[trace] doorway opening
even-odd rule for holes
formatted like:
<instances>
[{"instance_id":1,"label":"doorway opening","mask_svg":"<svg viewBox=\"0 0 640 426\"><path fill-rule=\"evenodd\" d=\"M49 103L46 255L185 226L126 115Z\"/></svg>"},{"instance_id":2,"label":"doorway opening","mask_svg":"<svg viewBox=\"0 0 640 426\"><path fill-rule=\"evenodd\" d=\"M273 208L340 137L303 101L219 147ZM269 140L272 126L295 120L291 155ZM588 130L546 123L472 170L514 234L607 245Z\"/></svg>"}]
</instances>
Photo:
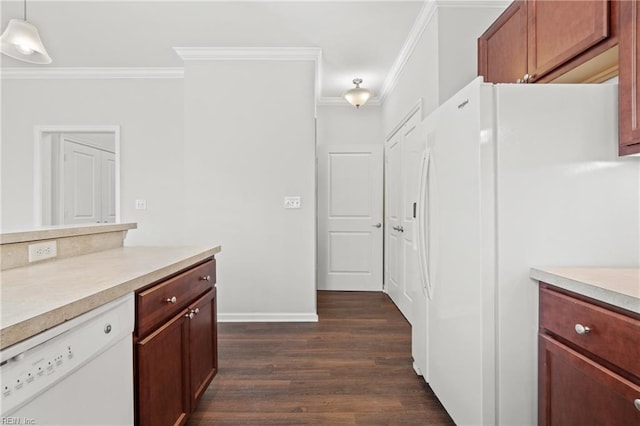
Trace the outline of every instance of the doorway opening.
<instances>
[{"instance_id":1,"label":"doorway opening","mask_svg":"<svg viewBox=\"0 0 640 426\"><path fill-rule=\"evenodd\" d=\"M36 131L35 213L36 226L48 226L90 223L112 223L120 221L120 126L37 126Z\"/></svg>"}]
</instances>

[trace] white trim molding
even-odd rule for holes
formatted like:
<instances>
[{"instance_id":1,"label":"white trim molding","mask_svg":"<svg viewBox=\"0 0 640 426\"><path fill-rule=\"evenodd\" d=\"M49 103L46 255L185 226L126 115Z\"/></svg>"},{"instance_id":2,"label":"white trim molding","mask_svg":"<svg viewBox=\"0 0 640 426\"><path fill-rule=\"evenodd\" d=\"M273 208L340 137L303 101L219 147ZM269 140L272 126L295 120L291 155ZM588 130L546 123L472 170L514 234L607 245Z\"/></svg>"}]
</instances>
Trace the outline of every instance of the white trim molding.
<instances>
[{"instance_id":1,"label":"white trim molding","mask_svg":"<svg viewBox=\"0 0 640 426\"><path fill-rule=\"evenodd\" d=\"M43 205L42 200L43 196L42 167L44 136L45 133L114 133L115 153L116 162L115 167L116 219L116 223L120 223L121 219L121 178L120 149L121 129L119 125L36 125L34 128L34 163L36 166L34 172L34 223L36 227L43 225Z\"/></svg>"},{"instance_id":2,"label":"white trim molding","mask_svg":"<svg viewBox=\"0 0 640 426\"><path fill-rule=\"evenodd\" d=\"M217 313L217 322L318 322L318 315L311 313L230 313L226 314L222 313Z\"/></svg>"},{"instance_id":3,"label":"white trim molding","mask_svg":"<svg viewBox=\"0 0 640 426\"><path fill-rule=\"evenodd\" d=\"M2 68L0 73L1 79L182 79L184 75L184 71L183 67L76 67L61 67L29 68L13 67L11 68Z\"/></svg>"},{"instance_id":4,"label":"white trim molding","mask_svg":"<svg viewBox=\"0 0 640 426\"><path fill-rule=\"evenodd\" d=\"M433 0L426 0L423 5L406 40L388 74L383 83L379 98L382 103L396 85L401 74L408 60L411 56L427 26L435 15L437 10L437 2Z\"/></svg>"}]
</instances>

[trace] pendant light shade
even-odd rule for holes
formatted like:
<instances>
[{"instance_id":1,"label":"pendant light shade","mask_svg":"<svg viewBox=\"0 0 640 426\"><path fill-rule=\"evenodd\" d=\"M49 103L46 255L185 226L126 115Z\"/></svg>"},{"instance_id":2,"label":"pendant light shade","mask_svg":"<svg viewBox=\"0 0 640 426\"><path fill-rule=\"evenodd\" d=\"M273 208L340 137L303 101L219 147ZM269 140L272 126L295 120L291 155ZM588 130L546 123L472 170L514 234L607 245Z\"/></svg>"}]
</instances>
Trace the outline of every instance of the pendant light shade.
<instances>
[{"instance_id":1,"label":"pendant light shade","mask_svg":"<svg viewBox=\"0 0 640 426\"><path fill-rule=\"evenodd\" d=\"M0 52L15 59L29 63L40 64L48 64L53 61L48 54L40 38L37 28L26 20L26 0L24 1L24 20L16 19L11 19L7 27L0 37Z\"/></svg>"},{"instance_id":2,"label":"pendant light shade","mask_svg":"<svg viewBox=\"0 0 640 426\"><path fill-rule=\"evenodd\" d=\"M363 79L357 78L352 81L356 86L356 87L347 91L343 95L347 101L357 108L365 104L373 95L373 91L365 88L361 88L360 85Z\"/></svg>"}]
</instances>

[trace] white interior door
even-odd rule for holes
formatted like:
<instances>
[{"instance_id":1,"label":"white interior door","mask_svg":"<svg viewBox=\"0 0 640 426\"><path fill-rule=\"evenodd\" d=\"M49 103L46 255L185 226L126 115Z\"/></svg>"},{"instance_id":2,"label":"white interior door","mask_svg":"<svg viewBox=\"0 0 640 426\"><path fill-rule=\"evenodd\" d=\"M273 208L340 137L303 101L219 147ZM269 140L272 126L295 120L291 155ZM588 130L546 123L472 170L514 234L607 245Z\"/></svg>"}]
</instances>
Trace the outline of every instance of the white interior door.
<instances>
[{"instance_id":1,"label":"white interior door","mask_svg":"<svg viewBox=\"0 0 640 426\"><path fill-rule=\"evenodd\" d=\"M64 224L91 223L101 222L101 184L102 174L101 151L95 148L70 141L64 139L63 146L64 153L63 182L63 189Z\"/></svg>"},{"instance_id":2,"label":"white interior door","mask_svg":"<svg viewBox=\"0 0 640 426\"><path fill-rule=\"evenodd\" d=\"M102 175L101 184L101 195L102 199L101 208L102 209L101 216L102 222L115 223L116 217L116 162L114 153L102 151L101 156L101 171Z\"/></svg>"},{"instance_id":3,"label":"white interior door","mask_svg":"<svg viewBox=\"0 0 640 426\"><path fill-rule=\"evenodd\" d=\"M382 227L383 205L383 145L328 145L318 146L318 290L368 291L382 291L383 273L383 231Z\"/></svg>"},{"instance_id":4,"label":"white interior door","mask_svg":"<svg viewBox=\"0 0 640 426\"><path fill-rule=\"evenodd\" d=\"M91 223L114 223L116 216L116 168L115 153L107 151L68 139L63 139L62 147L63 151L63 160L62 175L63 189L59 195L63 200L59 203L63 208L62 216L64 224Z\"/></svg>"},{"instance_id":5,"label":"white interior door","mask_svg":"<svg viewBox=\"0 0 640 426\"><path fill-rule=\"evenodd\" d=\"M385 287L386 291L397 305L401 295L402 269L401 264L403 259L402 252L402 242L398 231L401 221L401 177L402 155L402 133L398 132L386 143L385 150L385 242Z\"/></svg>"},{"instance_id":6,"label":"white interior door","mask_svg":"<svg viewBox=\"0 0 640 426\"><path fill-rule=\"evenodd\" d=\"M386 231L386 289L391 298L409 322L412 322L412 296L413 288L419 279L417 250L414 232L414 203L417 203L420 163L425 142L415 139L413 143L410 135L421 120L421 115L418 109L406 122L387 142L385 146L387 167L385 175L386 183L385 213Z\"/></svg>"}]
</instances>

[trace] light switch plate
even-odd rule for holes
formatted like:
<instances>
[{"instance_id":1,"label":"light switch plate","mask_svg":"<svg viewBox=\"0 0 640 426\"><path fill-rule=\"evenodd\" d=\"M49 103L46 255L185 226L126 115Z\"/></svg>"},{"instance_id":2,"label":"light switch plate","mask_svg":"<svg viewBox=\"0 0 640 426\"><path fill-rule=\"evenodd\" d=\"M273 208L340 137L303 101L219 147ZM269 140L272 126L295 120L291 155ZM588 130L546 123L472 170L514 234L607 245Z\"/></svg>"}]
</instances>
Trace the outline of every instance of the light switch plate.
<instances>
[{"instance_id":1,"label":"light switch plate","mask_svg":"<svg viewBox=\"0 0 640 426\"><path fill-rule=\"evenodd\" d=\"M146 210L147 206L146 205L146 200L144 199L138 199L136 200L135 201L135 209L138 210Z\"/></svg>"},{"instance_id":2,"label":"light switch plate","mask_svg":"<svg viewBox=\"0 0 640 426\"><path fill-rule=\"evenodd\" d=\"M284 208L287 209L300 209L301 207L301 197L299 196L285 196L284 199Z\"/></svg>"}]
</instances>

